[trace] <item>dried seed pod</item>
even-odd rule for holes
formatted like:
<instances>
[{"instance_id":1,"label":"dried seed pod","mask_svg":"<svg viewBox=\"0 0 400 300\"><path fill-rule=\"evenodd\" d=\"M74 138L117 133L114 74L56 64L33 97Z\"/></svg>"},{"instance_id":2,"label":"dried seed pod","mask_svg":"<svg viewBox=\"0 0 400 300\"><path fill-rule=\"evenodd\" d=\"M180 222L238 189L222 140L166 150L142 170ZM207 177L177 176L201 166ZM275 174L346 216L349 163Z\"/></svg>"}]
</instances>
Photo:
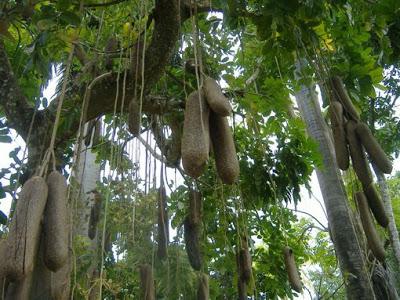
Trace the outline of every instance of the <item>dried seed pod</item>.
<instances>
[{"instance_id":1,"label":"dried seed pod","mask_svg":"<svg viewBox=\"0 0 400 300\"><path fill-rule=\"evenodd\" d=\"M198 282L197 299L200 300L208 300L209 298L209 286L208 277L207 275L202 273L199 277Z\"/></svg>"},{"instance_id":2,"label":"dried seed pod","mask_svg":"<svg viewBox=\"0 0 400 300\"><path fill-rule=\"evenodd\" d=\"M155 291L153 275L152 267L147 264L145 264L140 266L140 275L142 299L145 300L155 300Z\"/></svg>"},{"instance_id":3,"label":"dried seed pod","mask_svg":"<svg viewBox=\"0 0 400 300\"><path fill-rule=\"evenodd\" d=\"M380 239L373 222L371 217L369 208L366 197L363 192L358 192L354 195L357 202L359 210L361 222L367 239L368 245L374 255L377 259L383 263L385 259L385 252L382 241Z\"/></svg>"},{"instance_id":4,"label":"dried seed pod","mask_svg":"<svg viewBox=\"0 0 400 300\"><path fill-rule=\"evenodd\" d=\"M49 174L47 179L48 195L44 216L43 234L44 256L44 262L47 268L52 271L55 272L61 268L67 260L68 254L68 219L67 196L67 183L65 177L57 171L54 171Z\"/></svg>"},{"instance_id":5,"label":"dried seed pod","mask_svg":"<svg viewBox=\"0 0 400 300\"><path fill-rule=\"evenodd\" d=\"M217 170L218 174L222 181L226 184L232 184L238 179L239 175L239 164L237 156L233 138L231 130L229 126L227 118L218 116L218 115L212 112L210 114L210 134L214 152Z\"/></svg>"},{"instance_id":6,"label":"dried seed pod","mask_svg":"<svg viewBox=\"0 0 400 300\"><path fill-rule=\"evenodd\" d=\"M40 237L40 225L42 216L45 208L48 192L48 188L46 182L42 177L34 176L25 183L21 190L14 215L11 222L9 234L7 240L7 245L8 257L4 260L6 264L7 277L13 280L20 280L28 274L32 272L34 265Z\"/></svg>"},{"instance_id":7,"label":"dried seed pod","mask_svg":"<svg viewBox=\"0 0 400 300\"><path fill-rule=\"evenodd\" d=\"M189 210L188 221L193 225L199 225L201 224L202 216L202 196L200 192L190 189L189 192Z\"/></svg>"},{"instance_id":8,"label":"dried seed pod","mask_svg":"<svg viewBox=\"0 0 400 300\"><path fill-rule=\"evenodd\" d=\"M170 167L175 167L180 165L181 153L182 130L181 126L181 122L178 121L180 120L175 120L170 122L171 134L169 138L167 139L166 144L166 149L165 153L166 159L166 165Z\"/></svg>"},{"instance_id":9,"label":"dried seed pod","mask_svg":"<svg viewBox=\"0 0 400 300\"><path fill-rule=\"evenodd\" d=\"M390 174L393 169L392 163L375 138L367 125L362 122L357 123L356 132L358 137L368 154L371 159L378 167L383 173Z\"/></svg>"},{"instance_id":10,"label":"dried seed pod","mask_svg":"<svg viewBox=\"0 0 400 300\"><path fill-rule=\"evenodd\" d=\"M368 204L376 220L381 226L385 228L388 226L389 220L386 213L383 203L374 185L372 183L367 186L363 188L364 193L368 201Z\"/></svg>"},{"instance_id":11,"label":"dried seed pod","mask_svg":"<svg viewBox=\"0 0 400 300\"><path fill-rule=\"evenodd\" d=\"M100 216L102 204L102 199L100 194L96 191L94 191L94 203L91 209L91 211L89 221L88 233L88 237L92 240L95 238L97 231L97 226L100 219Z\"/></svg>"},{"instance_id":12,"label":"dried seed pod","mask_svg":"<svg viewBox=\"0 0 400 300\"><path fill-rule=\"evenodd\" d=\"M241 249L239 253L239 257L241 266L241 280L246 281L244 282L249 283L251 278L252 271L251 262L251 257L249 252L248 249Z\"/></svg>"},{"instance_id":13,"label":"dried seed pod","mask_svg":"<svg viewBox=\"0 0 400 300\"><path fill-rule=\"evenodd\" d=\"M160 187L158 193L158 236L157 240L158 244L157 254L158 258L162 259L166 258L167 254L167 248L169 240L169 228L167 208L167 199L166 192L164 187Z\"/></svg>"},{"instance_id":14,"label":"dried seed pod","mask_svg":"<svg viewBox=\"0 0 400 300\"><path fill-rule=\"evenodd\" d=\"M336 76L334 76L331 80L333 91L339 100L343 105L345 110L348 114L353 120L357 121L360 119L359 115L352 102L348 94L340 77Z\"/></svg>"},{"instance_id":15,"label":"dried seed pod","mask_svg":"<svg viewBox=\"0 0 400 300\"><path fill-rule=\"evenodd\" d=\"M366 159L364 150L358 137L356 134L357 123L351 120L346 123L346 133L347 139L349 143L350 153L354 169L356 173L358 178L363 186L367 186L372 183L372 175L371 175L368 163Z\"/></svg>"},{"instance_id":16,"label":"dried seed pod","mask_svg":"<svg viewBox=\"0 0 400 300\"><path fill-rule=\"evenodd\" d=\"M72 250L69 250L68 254L67 261L61 269L51 275L51 293L52 299L62 300L66 300L70 299L71 280L72 264ZM69 226L69 232L71 229L70 224Z\"/></svg>"},{"instance_id":17,"label":"dried seed pod","mask_svg":"<svg viewBox=\"0 0 400 300\"><path fill-rule=\"evenodd\" d=\"M141 118L140 103L138 103L137 99L133 98L130 102L129 104L128 125L129 132L134 136L137 137L140 133Z\"/></svg>"},{"instance_id":18,"label":"dried seed pod","mask_svg":"<svg viewBox=\"0 0 400 300\"><path fill-rule=\"evenodd\" d=\"M330 117L331 121L334 144L336 159L338 165L341 170L347 170L349 166L349 155L347 145L346 134L344 128L343 108L341 104L336 101L332 101L329 108Z\"/></svg>"},{"instance_id":19,"label":"dried seed pod","mask_svg":"<svg viewBox=\"0 0 400 300\"><path fill-rule=\"evenodd\" d=\"M184 221L184 237L186 250L190 264L194 270L200 271L202 264L202 256L200 248L200 233L201 229L200 225L194 225L190 223L190 222L187 216Z\"/></svg>"},{"instance_id":20,"label":"dried seed pod","mask_svg":"<svg viewBox=\"0 0 400 300\"><path fill-rule=\"evenodd\" d=\"M209 155L209 109L202 92L195 91L189 95L186 104L183 129L181 150L182 154L182 162L185 172L191 177L196 178L200 176L204 171Z\"/></svg>"},{"instance_id":21,"label":"dried seed pod","mask_svg":"<svg viewBox=\"0 0 400 300\"><path fill-rule=\"evenodd\" d=\"M288 276L289 282L291 286L292 289L299 293L301 293L302 289L302 285L299 273L295 262L294 255L292 249L286 246L283 251L284 253L284 257L286 269Z\"/></svg>"},{"instance_id":22,"label":"dried seed pod","mask_svg":"<svg viewBox=\"0 0 400 300\"><path fill-rule=\"evenodd\" d=\"M105 51L106 55L105 60L105 66L106 70L111 70L112 68L112 52L115 52L118 48L118 40L114 37L110 37L107 42L107 43L105 47Z\"/></svg>"},{"instance_id":23,"label":"dried seed pod","mask_svg":"<svg viewBox=\"0 0 400 300\"><path fill-rule=\"evenodd\" d=\"M97 120L95 124L93 136L92 141L92 146L95 146L99 144L101 138L101 134L102 126L101 120Z\"/></svg>"},{"instance_id":24,"label":"dried seed pod","mask_svg":"<svg viewBox=\"0 0 400 300\"><path fill-rule=\"evenodd\" d=\"M246 282L238 278L238 299L241 300L247 300L247 286Z\"/></svg>"},{"instance_id":25,"label":"dried seed pod","mask_svg":"<svg viewBox=\"0 0 400 300\"><path fill-rule=\"evenodd\" d=\"M206 77L204 81L203 90L208 104L213 112L221 116L229 116L232 110L229 102L227 98L223 94L221 89L216 80L210 77Z\"/></svg>"},{"instance_id":26,"label":"dried seed pod","mask_svg":"<svg viewBox=\"0 0 400 300\"><path fill-rule=\"evenodd\" d=\"M89 147L91 145L93 133L95 127L96 121L97 120L92 120L87 123L86 132L86 134L84 138L84 143L86 147Z\"/></svg>"},{"instance_id":27,"label":"dried seed pod","mask_svg":"<svg viewBox=\"0 0 400 300\"><path fill-rule=\"evenodd\" d=\"M28 274L23 278L22 278L17 281L11 282L8 287L7 290L5 297L5 300L24 300L31 299L30 295L32 284L33 278L33 274L32 272Z\"/></svg>"},{"instance_id":28,"label":"dried seed pod","mask_svg":"<svg viewBox=\"0 0 400 300\"><path fill-rule=\"evenodd\" d=\"M236 261L238 274L237 279L238 297L239 300L247 300L247 285L246 281L242 279L242 268L241 264L240 251L238 252L236 252Z\"/></svg>"}]
</instances>

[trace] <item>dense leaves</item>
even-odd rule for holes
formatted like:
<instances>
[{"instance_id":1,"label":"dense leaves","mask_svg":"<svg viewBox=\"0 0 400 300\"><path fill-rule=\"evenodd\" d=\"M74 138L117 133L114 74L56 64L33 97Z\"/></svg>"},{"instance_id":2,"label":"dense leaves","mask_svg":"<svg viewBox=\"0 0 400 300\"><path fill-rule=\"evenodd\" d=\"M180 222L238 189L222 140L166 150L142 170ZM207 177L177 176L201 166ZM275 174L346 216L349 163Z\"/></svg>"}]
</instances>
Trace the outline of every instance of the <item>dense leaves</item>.
<instances>
[{"instance_id":1,"label":"dense leaves","mask_svg":"<svg viewBox=\"0 0 400 300\"><path fill-rule=\"evenodd\" d=\"M140 51L151 41L155 22L161 17L154 14L154 5L161 1L121 1L108 5L101 1L7 1L0 9L0 42L5 44L7 55L20 88L30 105L42 113L39 121L54 119L56 100L43 98L43 91L55 77L59 78L56 94L60 93L62 83L68 81L68 86L58 131L60 139L56 149L59 167L69 173L74 165L73 146L83 106L84 92L93 79L108 72L113 72L117 81L114 112L105 109L96 117L105 125L101 137L92 147L105 174L97 186L107 200L98 229L102 234L93 255L86 254L90 243L86 237L75 236L74 248L77 267L73 283L75 297L87 297L91 290L87 283L87 268L103 264L103 296L111 298L137 298L139 293L138 266L146 262L154 267L157 297L168 299L196 299L197 273L191 269L185 250L182 224L187 213L189 188L197 188L204 196L201 243L204 259L203 272L210 275L210 299L232 299L237 297L237 273L236 254L242 235L248 235L254 274L247 291L263 299L272 299L295 296L288 283L282 253L283 246L290 246L294 251L298 265L313 264L306 273L318 297L344 297L343 286L336 263L333 247L325 228L318 228L309 220L299 219L290 208L300 203L300 186L309 187L310 174L322 161L316 143L309 138L293 104L292 97L299 88L294 73L296 60L301 56L309 62L302 80L319 83L324 99L324 106L329 104L329 94L324 83L332 75L342 75L354 104L388 153L398 155L400 139L400 122L394 110L399 97L400 5L396 0L374 1L298 1L292 0L212 1L212 7L205 5L196 17L180 24L180 38L160 79L142 97L155 96L152 104L166 103L155 112L147 108L142 117L142 137L147 147L133 153L135 139L126 129L127 116L120 102L127 101L125 93L134 83L122 81L133 73L131 62L146 56ZM173 136L181 131L185 98L198 87L198 74L188 67L188 62L203 65L197 70L219 81L234 110L230 119L241 170L239 182L232 186L223 185L217 175L213 158L209 161L206 172L196 181L169 168L166 177L169 197L168 206L173 236L168 248L168 260L159 262L155 255L157 230L156 195L158 171L166 166L155 160L166 156L173 145ZM9 153L11 166L0 170L0 198L15 196L21 174L27 173L26 161L22 161L20 147ZM11 143L14 136L7 122L5 109L0 109L0 143ZM73 47L81 52L73 57L71 76L65 77L66 58ZM7 219L0 210L0 224L5 225ZM30 149L42 153L46 149ZM105 258L98 262L99 253Z\"/></svg>"}]
</instances>

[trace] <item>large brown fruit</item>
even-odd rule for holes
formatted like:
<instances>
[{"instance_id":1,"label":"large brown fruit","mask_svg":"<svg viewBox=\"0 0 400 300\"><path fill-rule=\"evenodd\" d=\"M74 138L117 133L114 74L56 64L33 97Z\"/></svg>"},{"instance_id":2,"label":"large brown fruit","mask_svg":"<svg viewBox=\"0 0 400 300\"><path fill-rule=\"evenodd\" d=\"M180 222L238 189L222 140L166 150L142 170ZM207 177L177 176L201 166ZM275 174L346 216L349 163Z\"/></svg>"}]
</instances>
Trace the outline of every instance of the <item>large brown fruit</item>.
<instances>
[{"instance_id":1,"label":"large brown fruit","mask_svg":"<svg viewBox=\"0 0 400 300\"><path fill-rule=\"evenodd\" d=\"M184 221L184 236L185 246L188 257L189 262L194 270L200 271L203 262L202 255L200 247L200 241L201 225L192 225L187 216Z\"/></svg>"},{"instance_id":2,"label":"large brown fruit","mask_svg":"<svg viewBox=\"0 0 400 300\"><path fill-rule=\"evenodd\" d=\"M368 245L374 255L379 261L384 262L385 258L385 252L382 241L380 239L373 222L371 217L369 208L366 197L363 192L358 192L354 195L357 202L359 210L361 222L366 236Z\"/></svg>"},{"instance_id":3,"label":"large brown fruit","mask_svg":"<svg viewBox=\"0 0 400 300\"><path fill-rule=\"evenodd\" d=\"M246 282L239 278L238 276L238 299L241 300L247 300L247 286Z\"/></svg>"},{"instance_id":4,"label":"large brown fruit","mask_svg":"<svg viewBox=\"0 0 400 300\"><path fill-rule=\"evenodd\" d=\"M360 119L359 115L352 102L348 94L340 77L336 76L334 76L331 80L332 85L333 89L333 93L335 93L335 97L342 103L345 110L350 118L356 121Z\"/></svg>"},{"instance_id":5,"label":"large brown fruit","mask_svg":"<svg viewBox=\"0 0 400 300\"><path fill-rule=\"evenodd\" d=\"M158 245L157 254L158 258L163 259L167 257L167 248L169 240L169 227L167 207L167 199L166 192L164 187L160 187L158 193L158 228L158 232L157 241Z\"/></svg>"},{"instance_id":6,"label":"large brown fruit","mask_svg":"<svg viewBox=\"0 0 400 300\"><path fill-rule=\"evenodd\" d=\"M343 109L342 105L338 101L333 101L330 105L329 110L331 122L334 141L336 160L338 165L341 170L347 170L349 166L349 154L348 152L346 136L344 128Z\"/></svg>"},{"instance_id":7,"label":"large brown fruit","mask_svg":"<svg viewBox=\"0 0 400 300\"><path fill-rule=\"evenodd\" d=\"M140 134L140 130L141 126L140 127L141 120L140 103L138 103L137 99L133 98L130 102L129 104L128 123L128 127L129 131L132 135L136 137Z\"/></svg>"},{"instance_id":8,"label":"large brown fruit","mask_svg":"<svg viewBox=\"0 0 400 300\"><path fill-rule=\"evenodd\" d=\"M238 178L240 169L233 138L231 130L228 121L226 117L221 117L211 111L210 116L210 135L214 152L217 170L218 175L225 184L233 184Z\"/></svg>"},{"instance_id":9,"label":"large brown fruit","mask_svg":"<svg viewBox=\"0 0 400 300\"><path fill-rule=\"evenodd\" d=\"M368 204L376 220L381 226L385 228L388 226L389 220L386 213L383 203L374 185L375 184L371 184L363 188L364 193L368 201Z\"/></svg>"},{"instance_id":10,"label":"large brown fruit","mask_svg":"<svg viewBox=\"0 0 400 300\"><path fill-rule=\"evenodd\" d=\"M94 203L91 209L90 217L89 220L88 233L88 237L92 240L94 239L97 233L97 228L100 217L102 205L102 198L100 194L96 191L94 193Z\"/></svg>"},{"instance_id":11,"label":"large brown fruit","mask_svg":"<svg viewBox=\"0 0 400 300\"><path fill-rule=\"evenodd\" d=\"M155 291L153 275L152 267L147 264L145 264L140 266L140 271L141 291L142 296L141 299L144 300L155 300Z\"/></svg>"},{"instance_id":12,"label":"large brown fruit","mask_svg":"<svg viewBox=\"0 0 400 300\"><path fill-rule=\"evenodd\" d=\"M71 280L72 262L72 256L73 258L72 250L69 250L67 261L59 271L52 273L51 282L51 291L52 299L62 300L66 300L70 299ZM68 230L71 231L71 226L70 226Z\"/></svg>"},{"instance_id":13,"label":"large brown fruit","mask_svg":"<svg viewBox=\"0 0 400 300\"><path fill-rule=\"evenodd\" d=\"M7 256L3 260L7 265L6 267L7 277L12 280L20 280L32 272L39 243L40 235L41 220L46 204L48 189L46 182L42 177L36 176L29 179L23 186L18 199L15 212L10 227L9 234L7 240Z\"/></svg>"},{"instance_id":14,"label":"large brown fruit","mask_svg":"<svg viewBox=\"0 0 400 300\"><path fill-rule=\"evenodd\" d=\"M240 250L239 254L240 268L241 273L240 275L242 280L246 282L247 284L249 283L252 276L252 261L250 253L247 245L243 245L245 246Z\"/></svg>"},{"instance_id":15,"label":"large brown fruit","mask_svg":"<svg viewBox=\"0 0 400 300\"><path fill-rule=\"evenodd\" d=\"M67 183L65 177L57 171L54 171L49 174L47 179L48 191L48 196L44 216L43 234L44 252L44 262L47 268L54 272L60 269L66 261L68 256L68 220L67 197Z\"/></svg>"},{"instance_id":16,"label":"large brown fruit","mask_svg":"<svg viewBox=\"0 0 400 300\"><path fill-rule=\"evenodd\" d=\"M183 167L186 173L193 178L197 178L204 172L207 161L209 157L209 108L201 92L195 91L189 95L186 104L183 129L181 150Z\"/></svg>"},{"instance_id":17,"label":"large brown fruit","mask_svg":"<svg viewBox=\"0 0 400 300\"><path fill-rule=\"evenodd\" d=\"M199 277L198 281L197 300L208 300L209 298L209 286L208 277L207 275L202 273Z\"/></svg>"},{"instance_id":18,"label":"large brown fruit","mask_svg":"<svg viewBox=\"0 0 400 300\"><path fill-rule=\"evenodd\" d=\"M219 85L214 79L210 77L206 77L204 81L203 90L208 104L213 112L221 116L229 116L232 110L229 102L227 98L223 94Z\"/></svg>"},{"instance_id":19,"label":"large brown fruit","mask_svg":"<svg viewBox=\"0 0 400 300\"><path fill-rule=\"evenodd\" d=\"M190 189L189 192L189 208L188 221L193 225L199 225L201 224L202 216L202 197L201 192Z\"/></svg>"},{"instance_id":20,"label":"large brown fruit","mask_svg":"<svg viewBox=\"0 0 400 300\"><path fill-rule=\"evenodd\" d=\"M349 145L350 153L354 169L356 173L358 178L363 186L368 186L373 182L368 163L366 159L365 153L360 141L356 133L357 122L350 120L346 123L346 134Z\"/></svg>"},{"instance_id":21,"label":"large brown fruit","mask_svg":"<svg viewBox=\"0 0 400 300\"><path fill-rule=\"evenodd\" d=\"M86 126L86 134L84 138L84 143L86 147L89 147L92 141L93 132L95 128L96 120L92 120L88 122Z\"/></svg>"},{"instance_id":22,"label":"large brown fruit","mask_svg":"<svg viewBox=\"0 0 400 300\"><path fill-rule=\"evenodd\" d=\"M393 166L391 161L381 147L366 124L362 122L359 122L356 128L356 132L362 144L369 155L371 159L378 167L383 173L389 174L393 171Z\"/></svg>"},{"instance_id":23,"label":"large brown fruit","mask_svg":"<svg viewBox=\"0 0 400 300\"><path fill-rule=\"evenodd\" d=\"M8 285L7 291L5 296L5 300L26 300L30 299L30 294L32 286L33 277L33 273L28 273L25 277L20 279L20 280L12 282Z\"/></svg>"},{"instance_id":24,"label":"large brown fruit","mask_svg":"<svg viewBox=\"0 0 400 300\"><path fill-rule=\"evenodd\" d=\"M294 255L292 249L286 246L283 251L284 255L284 259L289 281L290 284L292 289L299 293L301 293L302 289L302 285L299 273L295 262Z\"/></svg>"}]
</instances>

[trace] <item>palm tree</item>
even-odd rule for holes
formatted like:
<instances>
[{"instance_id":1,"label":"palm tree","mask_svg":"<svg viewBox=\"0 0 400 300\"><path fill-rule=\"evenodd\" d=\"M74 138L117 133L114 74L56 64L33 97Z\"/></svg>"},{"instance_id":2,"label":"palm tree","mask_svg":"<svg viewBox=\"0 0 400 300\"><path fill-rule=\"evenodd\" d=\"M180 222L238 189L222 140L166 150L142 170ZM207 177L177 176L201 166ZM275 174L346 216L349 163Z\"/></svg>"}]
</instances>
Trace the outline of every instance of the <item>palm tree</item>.
<instances>
[{"instance_id":1,"label":"palm tree","mask_svg":"<svg viewBox=\"0 0 400 300\"><path fill-rule=\"evenodd\" d=\"M306 124L308 134L319 144L319 148L322 158L322 166L316 169L317 176L326 209L331 237L333 241L342 274L345 282L348 299L375 299L372 284L370 280L364 256L358 241L358 238L354 224L352 220L352 215L347 201L347 197L335 158L332 142L327 126L324 121L317 97L314 85L302 85L300 91L295 95L301 116ZM297 63L296 78L300 79L303 62Z\"/></svg>"}]
</instances>

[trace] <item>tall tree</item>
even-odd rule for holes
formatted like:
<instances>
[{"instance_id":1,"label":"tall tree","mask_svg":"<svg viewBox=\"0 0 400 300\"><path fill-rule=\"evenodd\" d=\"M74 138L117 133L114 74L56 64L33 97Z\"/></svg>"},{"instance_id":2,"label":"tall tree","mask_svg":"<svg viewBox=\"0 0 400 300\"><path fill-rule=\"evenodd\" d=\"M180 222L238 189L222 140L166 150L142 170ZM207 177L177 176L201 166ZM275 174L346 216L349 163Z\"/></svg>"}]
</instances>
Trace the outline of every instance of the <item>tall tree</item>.
<instances>
[{"instance_id":1,"label":"tall tree","mask_svg":"<svg viewBox=\"0 0 400 300\"><path fill-rule=\"evenodd\" d=\"M317 176L327 213L329 228L341 268L342 275L345 281L348 299L375 299L374 293L365 258L359 243L355 227L354 227L345 189L336 161L331 138L322 115L314 85L307 86L303 84L299 92L296 93L296 99L302 118L306 124L308 133L318 142L323 161L322 166L316 169ZM298 62L296 71L298 80L302 79L302 71L305 67L304 62Z\"/></svg>"}]
</instances>

